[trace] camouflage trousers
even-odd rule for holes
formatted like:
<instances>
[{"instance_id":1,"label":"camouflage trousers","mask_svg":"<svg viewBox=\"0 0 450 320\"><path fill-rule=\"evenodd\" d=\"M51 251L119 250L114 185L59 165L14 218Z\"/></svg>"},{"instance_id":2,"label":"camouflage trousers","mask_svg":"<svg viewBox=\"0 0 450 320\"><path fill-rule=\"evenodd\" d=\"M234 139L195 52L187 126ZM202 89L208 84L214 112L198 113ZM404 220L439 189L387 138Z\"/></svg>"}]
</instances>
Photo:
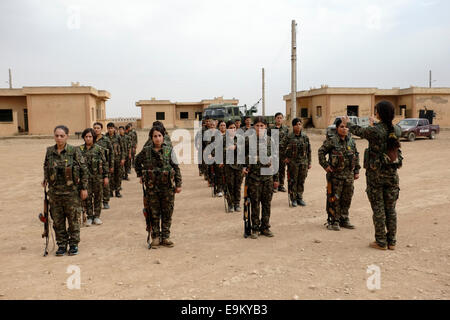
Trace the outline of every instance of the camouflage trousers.
<instances>
[{"instance_id":1,"label":"camouflage trousers","mask_svg":"<svg viewBox=\"0 0 450 320\"><path fill-rule=\"evenodd\" d=\"M89 180L88 189L88 198L82 202L83 206L86 211L87 218L90 219L99 218L101 213L102 203L103 198L104 194L103 193L103 181L101 177L97 177Z\"/></svg>"},{"instance_id":2,"label":"camouflage trousers","mask_svg":"<svg viewBox=\"0 0 450 320\"><path fill-rule=\"evenodd\" d=\"M108 203L110 199L110 187L111 179L111 175L109 172L108 176L109 182L105 187L104 185L102 189L103 197L103 201L104 203Z\"/></svg>"},{"instance_id":3,"label":"camouflage trousers","mask_svg":"<svg viewBox=\"0 0 450 320\"><path fill-rule=\"evenodd\" d=\"M252 229L256 231L262 231L270 228L269 219L270 221L271 204L273 193L273 178L262 181L258 181L253 179L248 179L247 183L248 185L247 194L250 199L251 205L251 213ZM262 207L261 214L261 220L260 217L260 207Z\"/></svg>"},{"instance_id":4,"label":"camouflage trousers","mask_svg":"<svg viewBox=\"0 0 450 320\"><path fill-rule=\"evenodd\" d=\"M114 171L111 175L110 184L110 194L114 191L120 191L123 177L123 168L120 163L120 159L119 161L114 161Z\"/></svg>"},{"instance_id":5,"label":"camouflage trousers","mask_svg":"<svg viewBox=\"0 0 450 320\"><path fill-rule=\"evenodd\" d=\"M80 216L82 211L81 204L81 200L77 191L67 195L59 195L49 194L50 214L53 221L53 227L55 234L56 241L58 246L77 245L80 241ZM66 231L66 221L67 220L68 228Z\"/></svg>"},{"instance_id":6,"label":"camouflage trousers","mask_svg":"<svg viewBox=\"0 0 450 320\"><path fill-rule=\"evenodd\" d=\"M379 172L366 172L367 184L366 192L368 196L373 212L373 221L375 229L375 239L378 244L382 246L391 245L396 245L397 216L395 208L399 195L399 178L397 173L384 174Z\"/></svg>"},{"instance_id":7,"label":"camouflage trousers","mask_svg":"<svg viewBox=\"0 0 450 320\"><path fill-rule=\"evenodd\" d=\"M134 146L133 148L132 146L131 155L131 159L130 161L133 168L135 167L135 162L136 150L136 146Z\"/></svg>"},{"instance_id":8,"label":"camouflage trousers","mask_svg":"<svg viewBox=\"0 0 450 320\"><path fill-rule=\"evenodd\" d=\"M336 200L333 204L335 215L334 217L330 217L332 223L336 221L339 222L349 222L349 210L354 192L354 176L353 174L347 177L340 177L328 176L327 179L330 179L332 187L332 192L331 196L335 197ZM330 196L327 191L327 197Z\"/></svg>"},{"instance_id":9,"label":"camouflage trousers","mask_svg":"<svg viewBox=\"0 0 450 320\"><path fill-rule=\"evenodd\" d=\"M241 189L243 178L242 170L238 169L234 169L228 165L226 165L225 168L226 186L226 190L225 190L228 194L227 201L229 206L233 205L237 206L240 204L241 196Z\"/></svg>"},{"instance_id":10,"label":"camouflage trousers","mask_svg":"<svg viewBox=\"0 0 450 320\"><path fill-rule=\"evenodd\" d=\"M215 180L216 185L217 183L217 192L222 192L224 191L226 182L225 181L225 166L221 167L220 168L218 164L214 164Z\"/></svg>"},{"instance_id":11,"label":"camouflage trousers","mask_svg":"<svg viewBox=\"0 0 450 320\"><path fill-rule=\"evenodd\" d=\"M308 172L308 164L302 164L294 163L291 161L288 165L288 187L289 193L291 197L291 200L303 199L304 185Z\"/></svg>"},{"instance_id":12,"label":"camouflage trousers","mask_svg":"<svg viewBox=\"0 0 450 320\"><path fill-rule=\"evenodd\" d=\"M149 211L151 216L152 236L153 239L156 238L166 239L170 237L170 229L172 220L172 216L174 207L174 190L156 191L148 190L147 195L144 200Z\"/></svg>"},{"instance_id":13,"label":"camouflage trousers","mask_svg":"<svg viewBox=\"0 0 450 320\"><path fill-rule=\"evenodd\" d=\"M128 175L129 172L131 172L131 161L132 161L127 155L127 157L124 168L123 172L124 176L124 177Z\"/></svg>"},{"instance_id":14,"label":"camouflage trousers","mask_svg":"<svg viewBox=\"0 0 450 320\"><path fill-rule=\"evenodd\" d=\"M279 183L280 187L283 186L284 186L285 180L286 167L286 163L283 161L286 159L282 158L279 158L279 172L278 170L279 176Z\"/></svg>"}]
</instances>

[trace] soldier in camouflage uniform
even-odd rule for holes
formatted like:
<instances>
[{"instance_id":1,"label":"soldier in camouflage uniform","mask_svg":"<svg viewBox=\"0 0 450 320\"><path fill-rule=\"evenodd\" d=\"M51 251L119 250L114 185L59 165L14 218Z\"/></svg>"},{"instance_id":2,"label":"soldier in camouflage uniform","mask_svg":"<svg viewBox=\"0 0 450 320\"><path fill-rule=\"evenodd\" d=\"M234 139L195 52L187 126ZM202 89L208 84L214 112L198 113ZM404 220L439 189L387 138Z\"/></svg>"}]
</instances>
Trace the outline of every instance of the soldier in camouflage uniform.
<instances>
[{"instance_id":1,"label":"soldier in camouflage uniform","mask_svg":"<svg viewBox=\"0 0 450 320\"><path fill-rule=\"evenodd\" d=\"M107 136L111 142L112 147L114 156L114 160L113 173L111 174L110 187L110 197L112 197L114 191L116 197L121 198L122 196L120 193L123 174L123 168L125 163L126 157L124 139L121 139L119 135L116 133L116 129L114 123L110 122L107 126L108 133Z\"/></svg>"},{"instance_id":2,"label":"soldier in camouflage uniform","mask_svg":"<svg viewBox=\"0 0 450 320\"><path fill-rule=\"evenodd\" d=\"M203 135L206 130L206 121L202 119L202 124L201 129L196 134L194 140L195 146L197 150L197 159L199 172L199 176L205 175L204 174L204 167L202 151L203 151L202 146L202 139Z\"/></svg>"},{"instance_id":3,"label":"soldier in camouflage uniform","mask_svg":"<svg viewBox=\"0 0 450 320\"><path fill-rule=\"evenodd\" d=\"M133 126L132 123L128 123L126 127L127 132L130 136L132 141L131 158L131 163L134 168L134 164L137 147L138 141L138 137L136 132L134 128L133 130ZM131 173L131 167L128 173L128 174Z\"/></svg>"},{"instance_id":4,"label":"soldier in camouflage uniform","mask_svg":"<svg viewBox=\"0 0 450 320\"><path fill-rule=\"evenodd\" d=\"M289 130L287 126L283 124L284 117L282 113L280 112L279 112L275 114L275 125L271 126L269 132L268 130L268 134L271 136L272 129L273 130L279 130L279 141L280 145L288 135L289 134ZM285 160L280 153L279 162L279 185L278 190L274 190L275 193L277 191L286 192L286 190L284 186L286 167L286 163L283 161Z\"/></svg>"},{"instance_id":5,"label":"soldier in camouflage uniform","mask_svg":"<svg viewBox=\"0 0 450 320\"><path fill-rule=\"evenodd\" d=\"M49 195L50 213L53 223L58 249L55 255L60 256L65 255L69 244L69 255L74 255L78 254L78 244L80 241L80 216L82 211L81 204L81 200L85 200L88 195L88 170L80 150L73 146L67 144L67 140L69 131L67 127L63 126L57 126L54 131L56 145L47 148L46 154L43 167L44 171L44 176L43 187L49 187ZM66 230L66 219L68 224L68 230Z\"/></svg>"},{"instance_id":6,"label":"soldier in camouflage uniform","mask_svg":"<svg viewBox=\"0 0 450 320\"><path fill-rule=\"evenodd\" d=\"M303 132L301 119L297 118L292 120L293 132L289 133L282 143L280 154L286 161L288 168L288 188L293 207L299 205L304 206L306 205L303 199L304 185L308 172L311 167L311 148L308 136Z\"/></svg>"},{"instance_id":7,"label":"soldier in camouflage uniform","mask_svg":"<svg viewBox=\"0 0 450 320\"><path fill-rule=\"evenodd\" d=\"M274 188L278 188L278 174L273 173L272 161L279 161L271 156L271 140L266 133L267 123L264 117L259 116L254 119L255 139L246 136L245 143L246 162L242 172L246 175L247 194L250 199L251 209L252 233L250 237L254 239L258 238L258 231L262 235L269 237L274 236L270 229L270 218L271 202ZM265 154L269 159L263 159L263 164L260 157ZM257 140L256 145L253 145L252 140ZM262 148L267 148L266 152L260 150ZM262 207L261 220L260 217L260 207ZM264 169L270 172L263 172Z\"/></svg>"},{"instance_id":8,"label":"soldier in camouflage uniform","mask_svg":"<svg viewBox=\"0 0 450 320\"><path fill-rule=\"evenodd\" d=\"M210 118L208 130L205 133L203 140L203 157L207 156L209 162L214 158L215 152L215 144L216 138L222 137L216 128L216 124L215 120L211 119ZM205 163L206 168L206 172L208 184L209 187L215 186L215 187L213 192L215 196L219 194L217 186L219 185L218 177L216 171L217 165L214 163Z\"/></svg>"},{"instance_id":9,"label":"soldier in camouflage uniform","mask_svg":"<svg viewBox=\"0 0 450 320\"><path fill-rule=\"evenodd\" d=\"M370 246L377 249L384 250L388 249L395 250L396 242L397 216L395 208L399 195L399 177L397 171L402 165L403 158L401 153L399 140L401 136L401 131L400 127L391 123L394 118L394 107L390 101L381 101L375 107L376 117L380 122L366 128L355 125L350 122L347 117L343 117L343 123L348 126L351 133L355 135L368 140L369 145L364 154L364 168L366 169L367 193L373 212L373 220L375 228L375 242L371 243Z\"/></svg>"},{"instance_id":10,"label":"soldier in camouflage uniform","mask_svg":"<svg viewBox=\"0 0 450 320\"><path fill-rule=\"evenodd\" d=\"M232 211L240 212L241 189L243 178L242 170L244 165L238 163L238 139L236 135L236 124L231 120L227 122L227 134L223 138L223 146L224 148L223 159L225 166L225 175L226 179L225 194L227 198L228 208L228 212L234 212ZM227 152L232 158L227 156Z\"/></svg>"},{"instance_id":11,"label":"soldier in camouflage uniform","mask_svg":"<svg viewBox=\"0 0 450 320\"><path fill-rule=\"evenodd\" d=\"M103 169L107 172L108 176L108 181L112 180L111 179L114 167L114 153L112 147L111 142L108 137L102 134L103 124L99 122L95 122L93 126L94 131L96 135L96 139L95 143L103 149L106 160L107 165ZM109 209L110 191L110 184L109 182L103 186L103 209Z\"/></svg>"},{"instance_id":12,"label":"soldier in camouflage uniform","mask_svg":"<svg viewBox=\"0 0 450 320\"><path fill-rule=\"evenodd\" d=\"M214 171L216 176L216 180L217 186L216 188L218 197L223 197L224 195L226 182L225 181L225 161L222 162L224 163L215 163L214 166ZM226 123L222 120L221 119L218 123L219 130L218 131L220 135L217 136L217 142L219 142L219 140L223 142L226 138ZM215 156L215 152L213 151L211 156Z\"/></svg>"},{"instance_id":13,"label":"soldier in camouflage uniform","mask_svg":"<svg viewBox=\"0 0 450 320\"><path fill-rule=\"evenodd\" d=\"M252 118L249 116L245 116L244 119L244 124L243 128L241 125L240 130L241 128L244 132L252 128Z\"/></svg>"},{"instance_id":14,"label":"soldier in camouflage uniform","mask_svg":"<svg viewBox=\"0 0 450 320\"><path fill-rule=\"evenodd\" d=\"M82 137L85 141L85 144L78 147L80 150L85 160L89 173L88 198L83 201L83 206L86 211L87 219L86 226L91 226L93 223L97 225L103 224L100 219L101 209L101 205L103 197L103 184L107 185L109 181L108 178L107 164L104 151L101 146L95 144L96 135L92 128L83 130Z\"/></svg>"},{"instance_id":15,"label":"soldier in camouflage uniform","mask_svg":"<svg viewBox=\"0 0 450 320\"><path fill-rule=\"evenodd\" d=\"M332 230L339 231L341 227L352 229L354 228L349 219L349 210L354 190L354 180L359 178L359 172L360 168L359 159L359 154L354 141L348 134L348 130L340 118L336 122L337 133L325 141L318 151L319 161L320 165L324 168L327 173L327 212L328 216L327 223L327 229ZM325 158L328 154L328 160Z\"/></svg>"},{"instance_id":16,"label":"soldier in camouflage uniform","mask_svg":"<svg viewBox=\"0 0 450 320\"><path fill-rule=\"evenodd\" d=\"M151 215L150 219L151 223L152 239L151 245L154 249L161 244L165 246L171 247L175 244L170 240L170 230L174 205L174 193L181 193L182 180L180 170L177 163L173 161L172 148L164 143L164 130L159 127L154 127L149 131L152 138L152 144L144 148L136 157L135 168L137 175L141 180L145 187L144 201L146 209Z\"/></svg>"},{"instance_id":17,"label":"soldier in camouflage uniform","mask_svg":"<svg viewBox=\"0 0 450 320\"><path fill-rule=\"evenodd\" d=\"M123 126L119 126L119 134L122 141L123 139L124 150L126 157L125 166L124 164L123 173L123 180L125 180L129 181L128 174L131 167L131 158L132 138L127 133L126 135L125 129Z\"/></svg>"}]
</instances>

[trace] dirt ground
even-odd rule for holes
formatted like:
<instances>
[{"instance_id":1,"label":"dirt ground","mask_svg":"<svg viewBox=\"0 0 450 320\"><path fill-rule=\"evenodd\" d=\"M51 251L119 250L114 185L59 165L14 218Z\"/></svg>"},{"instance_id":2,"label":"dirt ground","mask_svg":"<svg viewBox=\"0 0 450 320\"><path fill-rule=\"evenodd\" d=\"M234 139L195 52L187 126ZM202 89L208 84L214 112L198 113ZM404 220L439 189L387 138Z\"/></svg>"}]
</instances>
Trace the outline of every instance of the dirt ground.
<instances>
[{"instance_id":1,"label":"dirt ground","mask_svg":"<svg viewBox=\"0 0 450 320\"><path fill-rule=\"evenodd\" d=\"M397 205L398 219L398 245L396 251L378 251L368 247L374 236L371 209L366 195L364 170L355 185L355 193L350 213L351 220L356 226L356 230L329 231L325 229L325 173L318 163L317 151L323 140L323 135L310 134L313 152L313 166L306 181L304 198L308 206L303 208L288 208L287 193L278 193L273 196L271 222L275 238L244 239L242 213L225 214L223 198L212 198L205 181L199 177L196 165L182 165L183 191L176 197L172 228L173 248L147 249L145 223L142 213L142 190L133 172L130 181L123 181L123 199L113 198L110 203L112 209L102 211L103 225L82 228L79 256L56 257L53 250L46 258L42 257L44 241L41 237L43 226L36 217L42 209L43 191L40 185L45 148L53 144L53 140L20 139L0 140L0 218L0 299L450 299L450 220L449 216L450 194L450 131L443 131L436 140L419 140L413 143L403 142L404 166L400 171L400 198ZM379 266L381 273L381 289L372 291L367 288L368 270L369 265ZM67 289L66 281L70 274L66 271L69 265L79 266L81 273L81 289ZM361 154L368 143L358 139L357 145ZM139 132L139 148L144 143L147 132ZM79 145L82 140L69 140L70 144Z\"/></svg>"}]
</instances>

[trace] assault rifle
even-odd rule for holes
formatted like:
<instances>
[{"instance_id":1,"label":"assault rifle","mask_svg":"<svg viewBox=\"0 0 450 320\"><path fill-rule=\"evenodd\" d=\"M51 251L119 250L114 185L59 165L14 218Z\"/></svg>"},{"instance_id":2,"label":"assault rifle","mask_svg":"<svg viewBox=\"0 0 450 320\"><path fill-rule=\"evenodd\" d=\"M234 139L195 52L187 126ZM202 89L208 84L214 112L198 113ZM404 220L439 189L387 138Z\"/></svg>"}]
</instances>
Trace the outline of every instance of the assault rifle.
<instances>
[{"instance_id":1,"label":"assault rifle","mask_svg":"<svg viewBox=\"0 0 450 320\"><path fill-rule=\"evenodd\" d=\"M327 196L326 209L328 216L327 223L330 224L332 223L336 216L336 211L335 204L338 199L338 197L334 192L331 180L331 176L328 172L326 176L327 182Z\"/></svg>"},{"instance_id":2,"label":"assault rifle","mask_svg":"<svg viewBox=\"0 0 450 320\"><path fill-rule=\"evenodd\" d=\"M44 231L42 234L42 238L45 238L45 242L44 257L48 255L49 232L49 204L47 192L47 188L45 186L44 191L45 196L44 200L43 213L40 213L38 217L41 222L44 223Z\"/></svg>"},{"instance_id":3,"label":"assault rifle","mask_svg":"<svg viewBox=\"0 0 450 320\"><path fill-rule=\"evenodd\" d=\"M143 193L143 203L144 207L143 210L143 214L145 218L146 224L146 231L148 232L147 239L148 249L150 249L152 248L150 240L151 236L151 229L152 231L151 222L151 212L148 208L147 201L147 194L146 190L144 186L144 182L142 183Z\"/></svg>"},{"instance_id":4,"label":"assault rifle","mask_svg":"<svg viewBox=\"0 0 450 320\"><path fill-rule=\"evenodd\" d=\"M243 212L244 228L244 238L250 237L252 229L251 222L251 204L250 199L248 195L248 193L247 176L246 179L244 189L244 208Z\"/></svg>"}]
</instances>

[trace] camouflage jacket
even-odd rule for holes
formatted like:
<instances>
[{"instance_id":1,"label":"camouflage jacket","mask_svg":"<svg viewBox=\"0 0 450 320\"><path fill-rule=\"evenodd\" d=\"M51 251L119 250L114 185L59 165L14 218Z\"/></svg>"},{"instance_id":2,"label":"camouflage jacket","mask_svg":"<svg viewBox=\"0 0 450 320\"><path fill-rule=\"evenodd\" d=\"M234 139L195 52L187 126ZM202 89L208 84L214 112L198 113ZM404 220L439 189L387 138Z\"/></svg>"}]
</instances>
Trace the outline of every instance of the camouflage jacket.
<instances>
[{"instance_id":1,"label":"camouflage jacket","mask_svg":"<svg viewBox=\"0 0 450 320\"><path fill-rule=\"evenodd\" d=\"M397 159L393 162L389 158L387 148L387 142L389 137L387 125L381 122L365 128L359 126L352 123L348 122L348 127L350 132L355 135L368 140L369 144L368 148L364 151L364 168L366 169L366 173L375 175L386 174L390 175L396 173L397 169L401 168L403 160L402 153L399 148L396 155ZM401 136L401 128L394 124L394 134L398 140Z\"/></svg>"},{"instance_id":2,"label":"camouflage jacket","mask_svg":"<svg viewBox=\"0 0 450 320\"><path fill-rule=\"evenodd\" d=\"M105 153L102 147L98 145L94 144L91 148L87 148L86 144L85 144L78 147L80 150L83 156L89 172L91 179L102 179L108 177L108 164L106 160Z\"/></svg>"},{"instance_id":3,"label":"camouflage jacket","mask_svg":"<svg viewBox=\"0 0 450 320\"><path fill-rule=\"evenodd\" d=\"M239 164L238 150L240 152L244 152L244 162L245 160L245 150L239 150L238 147L238 137L234 136L233 138L228 138L232 144L228 145L227 144L227 135L226 133L223 137L223 163L233 169L236 170L242 171L243 167L243 163ZM229 156L231 161L227 161L227 148L233 146L234 146L237 148L234 150L228 151ZM242 149L246 146L244 145L243 144ZM231 160L231 156L233 157Z\"/></svg>"},{"instance_id":4,"label":"camouflage jacket","mask_svg":"<svg viewBox=\"0 0 450 320\"><path fill-rule=\"evenodd\" d=\"M114 167L114 154L112 146L110 139L106 136L102 134L102 137L96 141L96 144L102 147L108 166L107 166L103 168L108 172L110 168Z\"/></svg>"},{"instance_id":5,"label":"camouflage jacket","mask_svg":"<svg viewBox=\"0 0 450 320\"><path fill-rule=\"evenodd\" d=\"M126 160L126 152L125 141L117 134L116 134L112 136L108 135L107 136L111 142L112 147L114 156L114 161L117 162L122 160Z\"/></svg>"},{"instance_id":6,"label":"camouflage jacket","mask_svg":"<svg viewBox=\"0 0 450 320\"><path fill-rule=\"evenodd\" d=\"M135 170L138 177L142 177L147 189L153 191L163 191L172 189L175 187L181 187L182 183L181 173L178 164L173 161L172 157L175 157L172 154L173 148L164 144L161 150L155 151L152 146L144 147L142 151L136 156L135 165Z\"/></svg>"},{"instance_id":7,"label":"camouflage jacket","mask_svg":"<svg viewBox=\"0 0 450 320\"><path fill-rule=\"evenodd\" d=\"M244 167L247 168L248 172L247 177L252 180L261 181L265 181L273 178L274 182L278 182L278 170L274 173L275 167L271 165L274 164L275 160L272 156L271 148L272 142L270 137L266 135L261 138L255 134L245 138L245 163ZM267 173L261 170L265 168L270 169ZM263 158L267 155L267 159ZM268 163L262 163L261 159L264 162ZM262 149L266 147L266 150Z\"/></svg>"},{"instance_id":8,"label":"camouflage jacket","mask_svg":"<svg viewBox=\"0 0 450 320\"><path fill-rule=\"evenodd\" d=\"M47 148L43 167L44 171L44 178L48 185L50 194L59 195L67 195L79 190L88 190L88 185L89 173L84 159L79 149L66 143L65 147L60 154L57 151L57 146L55 145Z\"/></svg>"},{"instance_id":9,"label":"camouflage jacket","mask_svg":"<svg viewBox=\"0 0 450 320\"><path fill-rule=\"evenodd\" d=\"M323 145L319 148L318 155L320 164L325 170L329 165L333 170L332 177L345 178L352 177L356 174L359 174L360 167L359 160L359 155L354 140L349 136L345 137L345 139L341 139L339 135L336 134L324 141ZM326 155L328 155L328 159L327 161Z\"/></svg>"},{"instance_id":10,"label":"camouflage jacket","mask_svg":"<svg viewBox=\"0 0 450 320\"><path fill-rule=\"evenodd\" d=\"M125 149L124 151L125 153L127 159L131 151L132 145L132 137L129 135L125 133L123 136L120 136L121 139L124 140L124 145Z\"/></svg>"},{"instance_id":11,"label":"camouflage jacket","mask_svg":"<svg viewBox=\"0 0 450 320\"><path fill-rule=\"evenodd\" d=\"M277 125L274 125L270 127L268 131L268 135L272 136L272 130L279 130L279 145L281 146L283 141L284 141L289 134L289 129L287 126L283 125L279 128L275 126Z\"/></svg>"},{"instance_id":12,"label":"camouflage jacket","mask_svg":"<svg viewBox=\"0 0 450 320\"><path fill-rule=\"evenodd\" d=\"M307 165L311 165L311 147L309 139L307 135L302 131L299 136L294 134L296 133L290 132L281 144L280 149L280 156L296 164Z\"/></svg>"},{"instance_id":13,"label":"camouflage jacket","mask_svg":"<svg viewBox=\"0 0 450 320\"><path fill-rule=\"evenodd\" d=\"M130 136L131 140L131 146L134 148L136 148L138 141L138 139L136 131L133 129L129 131L128 134Z\"/></svg>"}]
</instances>

